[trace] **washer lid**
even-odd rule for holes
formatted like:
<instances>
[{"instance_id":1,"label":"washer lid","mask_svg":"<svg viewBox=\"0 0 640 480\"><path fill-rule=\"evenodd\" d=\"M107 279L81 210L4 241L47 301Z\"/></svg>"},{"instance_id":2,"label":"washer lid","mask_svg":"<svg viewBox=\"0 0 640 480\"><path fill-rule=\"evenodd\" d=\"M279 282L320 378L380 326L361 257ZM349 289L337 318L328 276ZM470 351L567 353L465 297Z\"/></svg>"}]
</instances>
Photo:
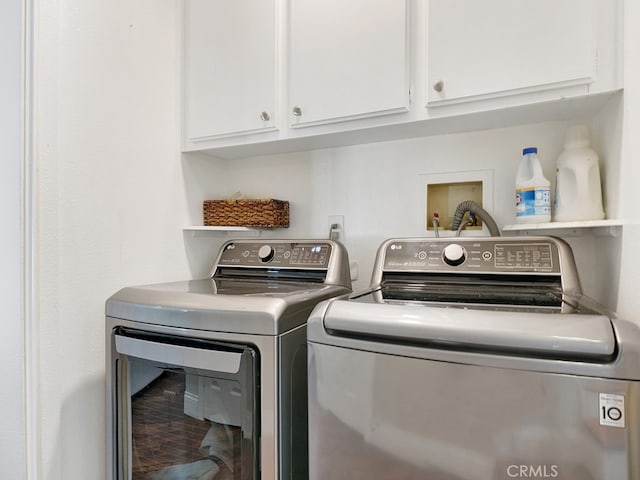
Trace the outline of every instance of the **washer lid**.
<instances>
[{"instance_id":1,"label":"washer lid","mask_svg":"<svg viewBox=\"0 0 640 480\"><path fill-rule=\"evenodd\" d=\"M208 331L261 335L277 335L304 324L313 307L322 300L352 292L348 256L345 246L340 243L325 239L314 240L270 239L258 242L248 239L228 240L221 248L209 279L127 287L114 294L106 303L106 313L108 317L144 323Z\"/></svg>"},{"instance_id":2,"label":"washer lid","mask_svg":"<svg viewBox=\"0 0 640 480\"><path fill-rule=\"evenodd\" d=\"M422 346L437 349L544 358L591 361L609 361L615 356L617 348L616 338L610 317L599 314L557 314L435 307L416 304L382 304L347 301L333 301L329 306L324 317L324 328L329 335L364 339L402 345Z\"/></svg>"},{"instance_id":3,"label":"washer lid","mask_svg":"<svg viewBox=\"0 0 640 480\"><path fill-rule=\"evenodd\" d=\"M342 286L302 282L203 279L123 288L106 301L106 315L110 317L151 324L212 331L250 334L277 335L305 323L310 312L317 303L325 299L349 293L349 289Z\"/></svg>"}]
</instances>

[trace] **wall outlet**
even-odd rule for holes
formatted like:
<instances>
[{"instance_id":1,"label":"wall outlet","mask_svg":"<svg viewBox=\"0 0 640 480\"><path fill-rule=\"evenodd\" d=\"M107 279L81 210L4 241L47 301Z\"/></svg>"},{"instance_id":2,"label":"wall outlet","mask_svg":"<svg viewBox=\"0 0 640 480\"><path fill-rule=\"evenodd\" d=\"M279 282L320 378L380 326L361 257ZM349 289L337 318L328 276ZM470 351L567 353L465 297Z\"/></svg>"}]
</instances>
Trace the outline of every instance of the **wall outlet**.
<instances>
[{"instance_id":1,"label":"wall outlet","mask_svg":"<svg viewBox=\"0 0 640 480\"><path fill-rule=\"evenodd\" d=\"M329 239L335 240L344 243L345 239L344 222L344 215L328 215L328 235Z\"/></svg>"},{"instance_id":2,"label":"wall outlet","mask_svg":"<svg viewBox=\"0 0 640 480\"><path fill-rule=\"evenodd\" d=\"M345 243L344 220L344 215L330 215L328 218L328 223L329 239L344 243ZM357 261L351 260L349 265L351 281L357 281L359 274L359 267Z\"/></svg>"}]
</instances>

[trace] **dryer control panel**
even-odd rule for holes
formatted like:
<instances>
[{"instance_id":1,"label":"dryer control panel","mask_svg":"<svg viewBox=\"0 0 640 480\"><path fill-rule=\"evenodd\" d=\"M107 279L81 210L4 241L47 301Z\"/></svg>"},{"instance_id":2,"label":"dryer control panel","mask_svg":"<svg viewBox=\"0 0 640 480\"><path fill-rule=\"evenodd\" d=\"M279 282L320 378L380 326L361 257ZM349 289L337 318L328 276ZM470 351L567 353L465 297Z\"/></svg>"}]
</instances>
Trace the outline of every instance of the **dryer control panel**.
<instances>
[{"instance_id":1,"label":"dryer control panel","mask_svg":"<svg viewBox=\"0 0 640 480\"><path fill-rule=\"evenodd\" d=\"M247 242L233 241L226 244L223 248L218 261L218 266L272 268L321 269L328 269L333 246L329 243L317 242L294 242L272 241L267 240L262 242Z\"/></svg>"},{"instance_id":2,"label":"dryer control panel","mask_svg":"<svg viewBox=\"0 0 640 480\"><path fill-rule=\"evenodd\" d=\"M326 285L338 285L351 289L351 285L348 254L343 244L329 239L268 239L260 240L234 239L223 244L212 270L211 279L247 279L272 281L277 280L287 280L301 282L322 283Z\"/></svg>"}]
</instances>

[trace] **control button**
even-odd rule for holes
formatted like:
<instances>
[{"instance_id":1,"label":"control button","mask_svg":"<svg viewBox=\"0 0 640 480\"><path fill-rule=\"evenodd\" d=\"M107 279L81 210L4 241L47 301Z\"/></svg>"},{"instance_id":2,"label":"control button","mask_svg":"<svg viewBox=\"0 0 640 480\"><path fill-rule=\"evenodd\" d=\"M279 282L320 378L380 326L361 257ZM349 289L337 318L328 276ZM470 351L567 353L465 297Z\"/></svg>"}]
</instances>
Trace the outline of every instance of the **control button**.
<instances>
[{"instance_id":1,"label":"control button","mask_svg":"<svg viewBox=\"0 0 640 480\"><path fill-rule=\"evenodd\" d=\"M422 251L418 252L418 259L423 260L425 260L427 257L427 253L425 251Z\"/></svg>"},{"instance_id":2,"label":"control button","mask_svg":"<svg viewBox=\"0 0 640 480\"><path fill-rule=\"evenodd\" d=\"M482 252L482 258L487 261L491 260L493 256L493 255L491 251L486 251Z\"/></svg>"},{"instance_id":3,"label":"control button","mask_svg":"<svg viewBox=\"0 0 640 480\"><path fill-rule=\"evenodd\" d=\"M456 266L462 264L465 260L465 250L461 245L457 244L450 244L444 248L443 253L443 260L448 264L452 266Z\"/></svg>"},{"instance_id":4,"label":"control button","mask_svg":"<svg viewBox=\"0 0 640 480\"><path fill-rule=\"evenodd\" d=\"M273 259L275 252L275 250L269 245L262 245L258 251L258 256L262 262L266 263Z\"/></svg>"},{"instance_id":5,"label":"control button","mask_svg":"<svg viewBox=\"0 0 640 480\"><path fill-rule=\"evenodd\" d=\"M291 251L285 251L283 255L283 256L285 259L289 259L291 255Z\"/></svg>"},{"instance_id":6,"label":"control button","mask_svg":"<svg viewBox=\"0 0 640 480\"><path fill-rule=\"evenodd\" d=\"M245 258L249 257L250 253L250 251L248 250L244 250L241 255Z\"/></svg>"}]
</instances>

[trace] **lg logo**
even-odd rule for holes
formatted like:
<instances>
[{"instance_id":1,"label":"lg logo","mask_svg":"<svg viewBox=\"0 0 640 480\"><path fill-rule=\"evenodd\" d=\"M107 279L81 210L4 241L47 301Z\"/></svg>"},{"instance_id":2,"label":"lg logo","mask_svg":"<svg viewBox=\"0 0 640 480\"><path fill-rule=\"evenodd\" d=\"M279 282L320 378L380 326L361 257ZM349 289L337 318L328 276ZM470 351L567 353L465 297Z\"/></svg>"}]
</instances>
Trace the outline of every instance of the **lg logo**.
<instances>
[{"instance_id":1,"label":"lg logo","mask_svg":"<svg viewBox=\"0 0 640 480\"><path fill-rule=\"evenodd\" d=\"M507 475L511 478L531 478L536 479L553 478L557 478L559 473L557 465L509 465L507 468Z\"/></svg>"}]
</instances>

